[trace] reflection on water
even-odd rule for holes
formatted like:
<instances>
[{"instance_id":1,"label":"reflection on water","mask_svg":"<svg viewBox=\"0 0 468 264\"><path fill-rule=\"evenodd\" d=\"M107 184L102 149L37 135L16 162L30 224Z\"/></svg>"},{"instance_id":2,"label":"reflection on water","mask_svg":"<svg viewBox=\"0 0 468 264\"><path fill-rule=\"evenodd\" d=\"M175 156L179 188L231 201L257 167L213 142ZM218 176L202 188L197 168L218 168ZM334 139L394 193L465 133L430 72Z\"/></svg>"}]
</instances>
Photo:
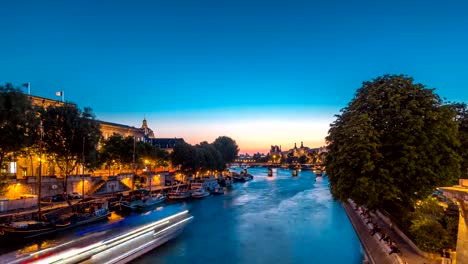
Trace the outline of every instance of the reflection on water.
<instances>
[{"instance_id":1,"label":"reflection on water","mask_svg":"<svg viewBox=\"0 0 468 264\"><path fill-rule=\"evenodd\" d=\"M267 168L252 168L247 171L255 177L252 181L245 183L237 183L231 188L226 190L225 195L211 196L198 200L161 206L145 213L134 213L124 216L113 213L107 221L84 227L77 228L42 239L28 241L25 245L15 247L11 245L1 247L2 252L17 250L11 254L19 256L71 241L87 241L94 236L98 239L117 234L136 226L188 209L195 218L180 236L133 262L138 263L213 263L222 261L223 264L242 263L362 263L359 241L341 205L333 200L330 194L327 178L318 178L310 171L299 172L297 177L292 177L292 171L278 168L272 177L267 177Z\"/></svg>"},{"instance_id":2,"label":"reflection on water","mask_svg":"<svg viewBox=\"0 0 468 264\"><path fill-rule=\"evenodd\" d=\"M191 214L196 218L181 236L139 259L136 263L208 263L223 262L223 264L240 263L362 263L359 241L341 205L332 199L326 179L318 178L310 171L301 171L293 179L291 170L279 169L271 177L267 177L267 168L251 168L247 171L254 176L254 180L246 183L237 183L223 196L211 196L199 201L192 201Z\"/></svg>"},{"instance_id":3,"label":"reflection on water","mask_svg":"<svg viewBox=\"0 0 468 264\"><path fill-rule=\"evenodd\" d=\"M109 238L138 226L160 219L184 210L188 209L187 204L177 204L173 205L161 206L150 211L141 213L135 213L119 214L113 211L108 219L92 224L65 230L38 238L23 240L23 243L8 243L8 241L0 240L1 244L0 249L0 263L5 263L4 260L10 260L16 258L20 258L35 252L59 246L61 251L64 246L82 246L97 242L105 238Z\"/></svg>"}]
</instances>

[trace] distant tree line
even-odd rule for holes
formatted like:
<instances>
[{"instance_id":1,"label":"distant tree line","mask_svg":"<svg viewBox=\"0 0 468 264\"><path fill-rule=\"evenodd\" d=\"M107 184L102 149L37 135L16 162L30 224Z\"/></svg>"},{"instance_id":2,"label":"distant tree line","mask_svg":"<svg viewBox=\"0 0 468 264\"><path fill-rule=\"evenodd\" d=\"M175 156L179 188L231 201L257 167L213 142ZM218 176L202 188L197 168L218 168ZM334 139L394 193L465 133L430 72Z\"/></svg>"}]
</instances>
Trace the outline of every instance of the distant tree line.
<instances>
[{"instance_id":1,"label":"distant tree line","mask_svg":"<svg viewBox=\"0 0 468 264\"><path fill-rule=\"evenodd\" d=\"M225 169L227 165L235 160L239 152L239 148L236 142L232 139L225 136L219 137L213 142L211 144L205 141L193 146L187 143L180 143L175 146L171 155L171 159L173 166L180 166L181 171L188 173L204 172L209 171L221 171Z\"/></svg>"},{"instance_id":2,"label":"distant tree line","mask_svg":"<svg viewBox=\"0 0 468 264\"><path fill-rule=\"evenodd\" d=\"M434 91L421 84L415 84L412 78L402 75L384 75L371 81L365 82L348 105L341 112L331 126L326 140L328 144L328 153L326 159L326 168L331 187L331 192L335 198L345 202L349 197L361 205L365 205L372 209L383 209L389 211L413 237L432 237L432 240L449 241L430 234L434 226L448 230L441 217L425 217L429 214L419 214L415 216L413 212L419 203L433 193L436 187L456 184L461 175L467 176L468 168L468 112L465 104L443 101ZM425 249L433 250L444 245L438 244Z\"/></svg>"}]
</instances>

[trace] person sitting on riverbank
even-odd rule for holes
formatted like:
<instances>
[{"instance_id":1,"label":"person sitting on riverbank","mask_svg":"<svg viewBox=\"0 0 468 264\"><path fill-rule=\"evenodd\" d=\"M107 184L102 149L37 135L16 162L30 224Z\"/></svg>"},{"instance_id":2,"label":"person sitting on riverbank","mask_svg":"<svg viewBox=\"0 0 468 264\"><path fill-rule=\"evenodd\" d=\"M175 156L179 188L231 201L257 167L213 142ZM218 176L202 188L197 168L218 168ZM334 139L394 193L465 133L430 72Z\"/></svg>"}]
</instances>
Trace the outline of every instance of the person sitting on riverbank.
<instances>
[{"instance_id":1,"label":"person sitting on riverbank","mask_svg":"<svg viewBox=\"0 0 468 264\"><path fill-rule=\"evenodd\" d=\"M390 250L389 255L391 255L393 253L398 253L400 252L398 248L394 242L391 242L389 248L390 246Z\"/></svg>"},{"instance_id":2,"label":"person sitting on riverbank","mask_svg":"<svg viewBox=\"0 0 468 264\"><path fill-rule=\"evenodd\" d=\"M372 236L376 233L379 232L381 232L381 228L376 224L374 224L374 226L370 233Z\"/></svg>"},{"instance_id":3,"label":"person sitting on riverbank","mask_svg":"<svg viewBox=\"0 0 468 264\"><path fill-rule=\"evenodd\" d=\"M387 243L389 242L390 238L388 234L386 233L384 233L381 237L379 241L383 241Z\"/></svg>"}]
</instances>

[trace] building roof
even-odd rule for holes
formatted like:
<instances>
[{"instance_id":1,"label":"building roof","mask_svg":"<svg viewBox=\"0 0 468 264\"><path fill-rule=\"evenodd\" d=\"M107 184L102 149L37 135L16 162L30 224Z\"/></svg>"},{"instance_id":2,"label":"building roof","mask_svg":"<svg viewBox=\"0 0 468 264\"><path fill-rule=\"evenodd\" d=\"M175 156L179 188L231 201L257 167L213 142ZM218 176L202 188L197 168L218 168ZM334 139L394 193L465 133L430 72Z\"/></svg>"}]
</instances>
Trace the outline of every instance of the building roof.
<instances>
[{"instance_id":1,"label":"building roof","mask_svg":"<svg viewBox=\"0 0 468 264\"><path fill-rule=\"evenodd\" d=\"M156 146L163 149L169 149L174 148L174 146L178 143L183 143L185 142L183 138L152 138L154 139L150 139L153 146Z\"/></svg>"},{"instance_id":2,"label":"building roof","mask_svg":"<svg viewBox=\"0 0 468 264\"><path fill-rule=\"evenodd\" d=\"M96 120L98 123L106 125L121 127L121 128L134 129L140 130L142 129L131 126L115 123L99 120Z\"/></svg>"}]
</instances>

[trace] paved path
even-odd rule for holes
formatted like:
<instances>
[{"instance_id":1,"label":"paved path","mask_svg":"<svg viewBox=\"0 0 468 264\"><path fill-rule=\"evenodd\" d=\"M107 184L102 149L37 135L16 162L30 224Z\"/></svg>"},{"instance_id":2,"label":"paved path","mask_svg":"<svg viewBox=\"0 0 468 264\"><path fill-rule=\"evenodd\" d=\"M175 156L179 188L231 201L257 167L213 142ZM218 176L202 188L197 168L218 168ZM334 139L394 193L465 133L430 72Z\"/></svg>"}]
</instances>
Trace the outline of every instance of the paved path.
<instances>
[{"instance_id":1,"label":"paved path","mask_svg":"<svg viewBox=\"0 0 468 264\"><path fill-rule=\"evenodd\" d=\"M371 213L374 222L378 224L382 231L388 234L390 238L397 246L400 252L393 260L383 257L381 251L386 251L383 245L383 242L378 240L375 236L374 240L369 239L372 238L367 227L357 211L355 210L353 205L349 203L342 203L345 209L350 217L351 221L358 222L358 224L353 223L363 246L369 254L369 256L371 263L393 263L416 264L440 264L441 260L430 259L417 250L408 243L406 239L402 237L400 232L395 231L396 228L392 229L390 227L387 219L383 220L382 215ZM375 247L375 243L380 246L380 250ZM366 247L365 243L371 246ZM356 226L361 226L357 228ZM395 262L388 262L393 261Z\"/></svg>"},{"instance_id":2,"label":"paved path","mask_svg":"<svg viewBox=\"0 0 468 264\"><path fill-rule=\"evenodd\" d=\"M389 255L387 251L381 246L378 240L375 236L371 236L368 228L365 224L362 219L359 215L349 203L343 203L343 206L355 230L368 257L371 264L396 264L400 263L395 255L396 254Z\"/></svg>"},{"instance_id":3,"label":"paved path","mask_svg":"<svg viewBox=\"0 0 468 264\"><path fill-rule=\"evenodd\" d=\"M391 229L387 222L382 219L378 214L372 214L373 218L382 229L385 232L390 236L390 239L396 243L402 254L400 256L403 262L403 263L414 264L440 264L442 260L433 260L423 255L415 249L407 242L405 238L402 237L399 233L395 231L396 228Z\"/></svg>"}]
</instances>

